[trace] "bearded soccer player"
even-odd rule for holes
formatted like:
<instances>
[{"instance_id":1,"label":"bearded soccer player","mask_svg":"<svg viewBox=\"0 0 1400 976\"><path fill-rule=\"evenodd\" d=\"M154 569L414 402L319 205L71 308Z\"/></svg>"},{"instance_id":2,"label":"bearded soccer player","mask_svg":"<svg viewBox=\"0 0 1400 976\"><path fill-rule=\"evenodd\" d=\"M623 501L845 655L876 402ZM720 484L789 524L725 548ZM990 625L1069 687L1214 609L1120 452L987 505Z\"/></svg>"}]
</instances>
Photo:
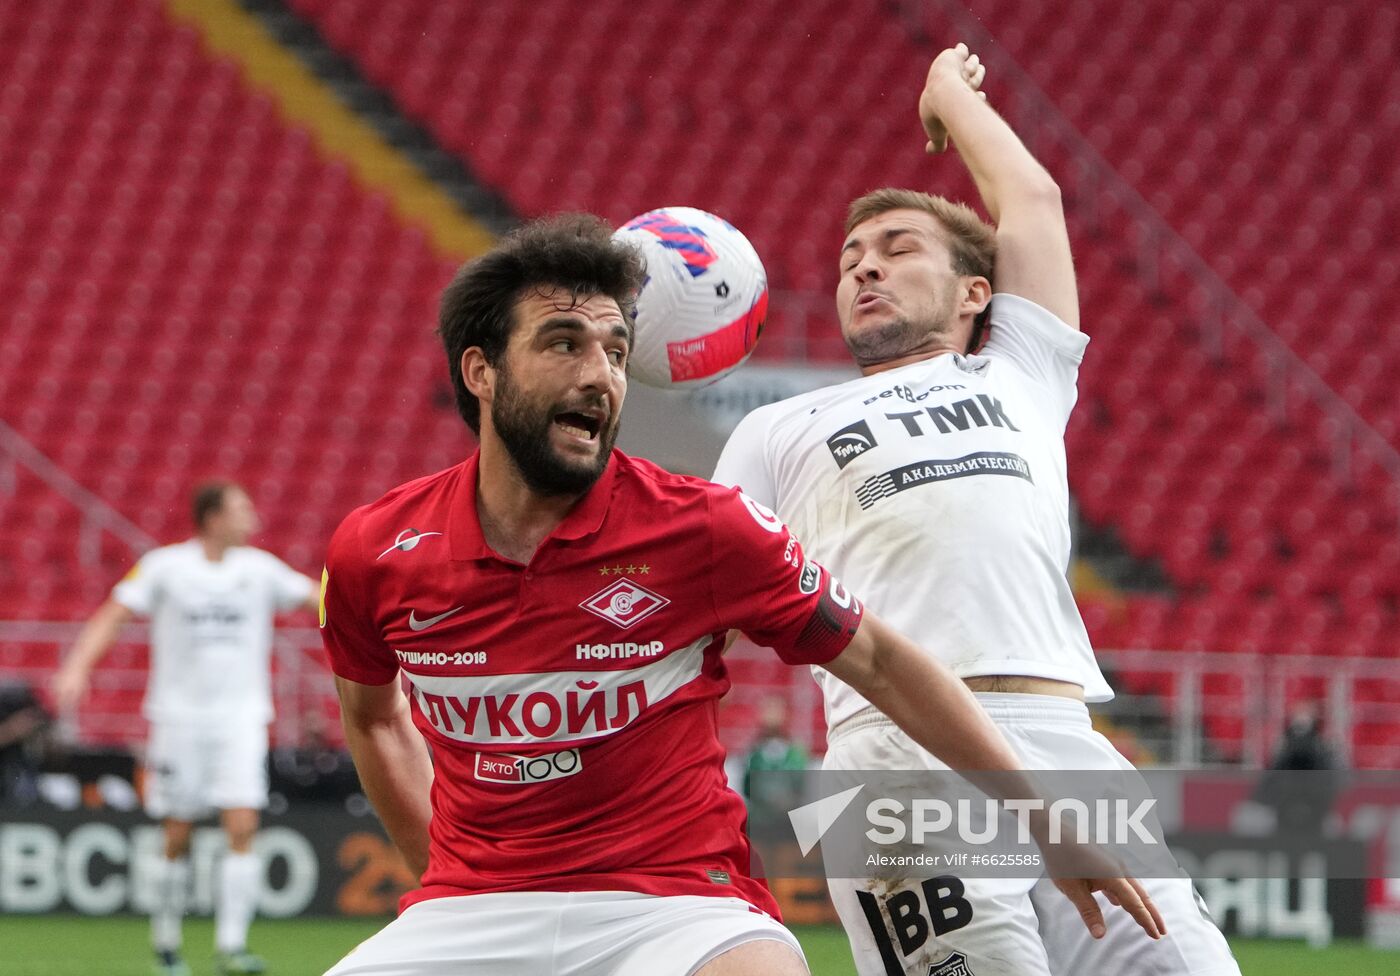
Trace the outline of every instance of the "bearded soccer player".
<instances>
[{"instance_id":1,"label":"bearded soccer player","mask_svg":"<svg viewBox=\"0 0 1400 976\"><path fill-rule=\"evenodd\" d=\"M225 975L264 972L264 961L245 948L263 874L252 845L267 798L268 723L273 719L269 671L273 617L279 611L317 607L316 584L271 554L245 544L258 529L258 515L246 491L232 482L216 481L197 487L192 501L196 538L147 552L86 625L52 684L61 709L73 708L87 691L91 670L116 639L121 626L137 614L151 618L151 670L142 711L152 725L145 763L151 772L145 797L146 811L164 823L164 856L157 867L151 926L157 976L188 976L190 969L181 957L181 925L189 879L188 851L194 822L217 809L230 847L220 861L215 916L217 971Z\"/></svg>"},{"instance_id":2,"label":"bearded soccer player","mask_svg":"<svg viewBox=\"0 0 1400 976\"><path fill-rule=\"evenodd\" d=\"M460 411L481 440L479 450L458 466L400 487L348 516L331 540L322 623L352 752L367 794L423 886L405 896L400 917L333 967L334 976L433 976L437 974L666 976L805 973L805 963L766 886L750 876L742 800L726 786L715 705L729 685L721 655L729 629L743 630L793 664L821 664L877 702L920 742L956 769L1012 769L1017 761L960 681L867 613L850 593L813 562L771 512L733 490L670 473L612 449L626 388L632 301L644 276L640 258L595 217L575 216L529 224L459 272L441 300L440 327ZM1131 880L1065 881L1065 892L1093 910L1092 888L1104 884L1155 935L1156 919Z\"/></svg>"},{"instance_id":3,"label":"bearded soccer player","mask_svg":"<svg viewBox=\"0 0 1400 976\"><path fill-rule=\"evenodd\" d=\"M715 477L774 509L805 540L810 554L835 570L899 631L936 657L973 690L1028 769L1131 771L1131 765L1092 727L1085 703L1110 699L1067 582L1070 542L1064 437L1084 348L1068 235L1057 186L979 93L985 70L962 44L936 57L918 103L930 152L942 151L951 135L996 226L985 225L970 208L913 190L881 189L852 203L840 259L837 307L843 335L864 377L758 409L740 423L722 454ZM1184 877L1142 881L1161 910L1172 938L1151 941L1120 925L1101 941L1091 940L1047 879L962 878L968 908L955 921L914 929L900 926L920 889L833 878L828 883L863 976L970 973L976 976L1239 974L1228 947ZM829 725L828 769L944 769L944 761L897 728L884 708L828 670L818 669Z\"/></svg>"}]
</instances>

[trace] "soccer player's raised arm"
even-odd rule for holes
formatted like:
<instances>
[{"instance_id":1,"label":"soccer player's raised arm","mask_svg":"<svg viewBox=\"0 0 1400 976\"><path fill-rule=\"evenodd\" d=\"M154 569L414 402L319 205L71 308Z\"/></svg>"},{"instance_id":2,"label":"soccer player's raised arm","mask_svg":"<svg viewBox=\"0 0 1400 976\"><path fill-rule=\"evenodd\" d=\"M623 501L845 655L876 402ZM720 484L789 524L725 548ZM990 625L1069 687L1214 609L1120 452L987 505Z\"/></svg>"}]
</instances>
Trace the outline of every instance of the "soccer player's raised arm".
<instances>
[{"instance_id":1,"label":"soccer player's raised arm","mask_svg":"<svg viewBox=\"0 0 1400 976\"><path fill-rule=\"evenodd\" d=\"M62 712L76 706L86 693L93 668L115 641L121 627L133 617L133 611L113 599L108 599L86 623L53 679L51 686L57 708Z\"/></svg>"},{"instance_id":2,"label":"soccer player's raised arm","mask_svg":"<svg viewBox=\"0 0 1400 976\"><path fill-rule=\"evenodd\" d=\"M928 152L943 152L950 137L977 185L982 201L996 227L997 251L994 292L1018 295L1040 305L1077 330L1079 326L1078 297L1068 235L1058 184L979 92L986 68L962 43L939 54L931 64L919 102L919 113L929 139Z\"/></svg>"},{"instance_id":3,"label":"soccer player's raised arm","mask_svg":"<svg viewBox=\"0 0 1400 976\"><path fill-rule=\"evenodd\" d=\"M823 667L860 693L922 747L978 785L1003 796L1037 797L1034 781L1027 775L1020 787L1007 790L1023 764L965 684L937 660L921 652L917 646L867 611L847 647ZM1129 913L1152 939L1160 938L1166 929L1160 914L1140 884L1133 879L1117 876L1118 868L1089 848L1074 851L1080 871L1089 863L1102 867L1101 877L1054 877L1055 884L1075 905L1094 938L1105 935L1105 921L1092 892L1103 891L1111 902ZM1046 823L1032 815L1032 831L1043 840ZM1042 842L1047 858L1055 852ZM992 778L978 775L983 772L996 772Z\"/></svg>"},{"instance_id":4,"label":"soccer player's raised arm","mask_svg":"<svg viewBox=\"0 0 1400 976\"><path fill-rule=\"evenodd\" d=\"M386 685L365 685L337 676L336 685L347 742L362 786L386 830L416 876L421 877L428 867L430 794L433 772L426 744L411 722L408 699L401 691L397 677Z\"/></svg>"}]
</instances>

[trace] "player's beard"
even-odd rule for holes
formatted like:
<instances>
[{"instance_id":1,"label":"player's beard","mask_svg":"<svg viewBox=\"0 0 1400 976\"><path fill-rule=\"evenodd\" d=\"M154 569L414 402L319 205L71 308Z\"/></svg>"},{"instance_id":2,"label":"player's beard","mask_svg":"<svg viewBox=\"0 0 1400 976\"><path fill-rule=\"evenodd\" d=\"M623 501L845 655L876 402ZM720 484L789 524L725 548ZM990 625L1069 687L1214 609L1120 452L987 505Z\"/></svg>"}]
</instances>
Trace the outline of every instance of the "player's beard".
<instances>
[{"instance_id":1,"label":"player's beard","mask_svg":"<svg viewBox=\"0 0 1400 976\"><path fill-rule=\"evenodd\" d=\"M606 469L619 427L618 417L611 415L596 436L598 452L592 461L573 462L562 457L553 449L551 435L555 417L565 410L606 405L601 397L568 404L542 403L531 399L512 380L503 363L498 370L497 387L491 409L493 427L528 487L539 494L553 496L583 494L593 486Z\"/></svg>"},{"instance_id":2,"label":"player's beard","mask_svg":"<svg viewBox=\"0 0 1400 976\"><path fill-rule=\"evenodd\" d=\"M887 321L866 326L858 331L848 328L843 331L843 337L851 354L860 367L875 365L915 353L935 340L935 344L951 335L957 322L956 311L956 294L950 289L942 301L942 308L926 307L915 316L900 314Z\"/></svg>"}]
</instances>

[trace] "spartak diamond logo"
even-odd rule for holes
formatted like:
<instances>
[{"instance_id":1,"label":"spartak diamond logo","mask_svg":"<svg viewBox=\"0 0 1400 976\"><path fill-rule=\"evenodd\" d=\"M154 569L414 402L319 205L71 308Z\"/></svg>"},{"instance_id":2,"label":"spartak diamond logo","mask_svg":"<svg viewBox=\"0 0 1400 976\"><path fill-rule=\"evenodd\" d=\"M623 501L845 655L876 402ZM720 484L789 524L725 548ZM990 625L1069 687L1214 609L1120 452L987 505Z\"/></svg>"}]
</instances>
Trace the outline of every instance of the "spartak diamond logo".
<instances>
[{"instance_id":1,"label":"spartak diamond logo","mask_svg":"<svg viewBox=\"0 0 1400 976\"><path fill-rule=\"evenodd\" d=\"M608 586L581 603L580 607L622 628L626 629L668 605L671 601L625 577Z\"/></svg>"}]
</instances>

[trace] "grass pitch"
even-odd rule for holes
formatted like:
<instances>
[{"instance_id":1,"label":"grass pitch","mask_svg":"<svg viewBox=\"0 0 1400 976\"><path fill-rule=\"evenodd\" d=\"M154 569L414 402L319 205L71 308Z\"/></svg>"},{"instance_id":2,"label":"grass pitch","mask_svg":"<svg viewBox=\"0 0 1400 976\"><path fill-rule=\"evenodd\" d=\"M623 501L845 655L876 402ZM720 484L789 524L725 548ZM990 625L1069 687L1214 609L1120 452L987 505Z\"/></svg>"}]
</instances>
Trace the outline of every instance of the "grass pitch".
<instances>
[{"instance_id":1,"label":"grass pitch","mask_svg":"<svg viewBox=\"0 0 1400 976\"><path fill-rule=\"evenodd\" d=\"M0 972L7 976L150 976L147 920L136 917L86 918L74 916L8 916L0 916ZM252 931L251 947L270 961L269 976L318 976L360 941L377 931L387 920L332 919L257 920ZM1245 976L1394 976L1400 972L1400 952L1380 952L1355 942L1342 942L1324 950L1311 950L1301 943L1236 940L1232 944ZM850 976L854 971L845 939L838 927L795 927L815 976ZM186 957L196 976L213 976L212 923L207 919L189 919L185 929Z\"/></svg>"}]
</instances>

